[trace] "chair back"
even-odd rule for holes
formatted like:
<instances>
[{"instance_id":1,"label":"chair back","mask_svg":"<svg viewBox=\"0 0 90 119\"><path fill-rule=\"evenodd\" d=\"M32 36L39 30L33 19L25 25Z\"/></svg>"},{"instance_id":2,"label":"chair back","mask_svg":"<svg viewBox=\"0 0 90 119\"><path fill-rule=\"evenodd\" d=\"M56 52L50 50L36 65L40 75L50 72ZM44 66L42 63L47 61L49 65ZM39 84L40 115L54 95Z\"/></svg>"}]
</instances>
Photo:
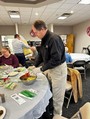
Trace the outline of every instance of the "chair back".
<instances>
[{"instance_id":1,"label":"chair back","mask_svg":"<svg viewBox=\"0 0 90 119\"><path fill-rule=\"evenodd\" d=\"M79 110L79 111L81 114L82 119L90 119L90 102L88 102L84 104Z\"/></svg>"},{"instance_id":2,"label":"chair back","mask_svg":"<svg viewBox=\"0 0 90 119\"><path fill-rule=\"evenodd\" d=\"M73 65L73 63L67 63L67 67L71 68L75 67Z\"/></svg>"},{"instance_id":3,"label":"chair back","mask_svg":"<svg viewBox=\"0 0 90 119\"><path fill-rule=\"evenodd\" d=\"M73 64L74 67L79 67L83 66L84 67L86 63L86 61L84 60L77 60L79 61L75 61Z\"/></svg>"},{"instance_id":4,"label":"chair back","mask_svg":"<svg viewBox=\"0 0 90 119\"><path fill-rule=\"evenodd\" d=\"M77 113L75 114L69 119L90 119L90 102L86 102L78 111L79 112L75 112Z\"/></svg>"}]
</instances>

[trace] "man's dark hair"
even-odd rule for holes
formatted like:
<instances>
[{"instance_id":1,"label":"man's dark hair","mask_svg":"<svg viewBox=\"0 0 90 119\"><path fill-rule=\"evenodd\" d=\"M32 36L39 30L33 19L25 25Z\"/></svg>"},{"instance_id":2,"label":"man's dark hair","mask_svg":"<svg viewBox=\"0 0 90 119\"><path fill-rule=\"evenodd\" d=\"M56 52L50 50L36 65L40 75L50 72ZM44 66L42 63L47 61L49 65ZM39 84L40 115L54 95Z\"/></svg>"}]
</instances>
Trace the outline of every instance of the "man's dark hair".
<instances>
[{"instance_id":1,"label":"man's dark hair","mask_svg":"<svg viewBox=\"0 0 90 119\"><path fill-rule=\"evenodd\" d=\"M46 29L47 29L45 22L41 20L36 20L33 25L37 30Z\"/></svg>"},{"instance_id":2,"label":"man's dark hair","mask_svg":"<svg viewBox=\"0 0 90 119\"><path fill-rule=\"evenodd\" d=\"M15 34L14 37L15 38L20 37L19 34Z\"/></svg>"}]
</instances>

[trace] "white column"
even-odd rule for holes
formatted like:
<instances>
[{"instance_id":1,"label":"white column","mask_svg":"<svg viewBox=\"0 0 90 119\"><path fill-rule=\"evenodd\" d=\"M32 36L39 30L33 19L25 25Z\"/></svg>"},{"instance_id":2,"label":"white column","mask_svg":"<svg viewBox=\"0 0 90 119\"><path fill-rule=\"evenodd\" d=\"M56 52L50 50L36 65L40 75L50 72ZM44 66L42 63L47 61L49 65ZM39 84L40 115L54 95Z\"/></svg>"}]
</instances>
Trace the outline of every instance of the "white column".
<instances>
[{"instance_id":1,"label":"white column","mask_svg":"<svg viewBox=\"0 0 90 119\"><path fill-rule=\"evenodd\" d=\"M53 24L49 24L48 27L51 32L54 32Z\"/></svg>"},{"instance_id":2,"label":"white column","mask_svg":"<svg viewBox=\"0 0 90 119\"><path fill-rule=\"evenodd\" d=\"M18 33L18 25L19 24L15 23L15 29L17 35Z\"/></svg>"}]
</instances>

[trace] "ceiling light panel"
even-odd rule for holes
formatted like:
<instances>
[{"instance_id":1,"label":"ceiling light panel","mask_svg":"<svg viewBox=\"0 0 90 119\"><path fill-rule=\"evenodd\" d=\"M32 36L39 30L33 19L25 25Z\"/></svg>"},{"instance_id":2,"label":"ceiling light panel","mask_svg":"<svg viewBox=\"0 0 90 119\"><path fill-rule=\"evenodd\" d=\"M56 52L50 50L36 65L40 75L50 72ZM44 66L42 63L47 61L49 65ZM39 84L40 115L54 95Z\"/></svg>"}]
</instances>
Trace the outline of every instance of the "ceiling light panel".
<instances>
[{"instance_id":1,"label":"ceiling light panel","mask_svg":"<svg viewBox=\"0 0 90 119\"><path fill-rule=\"evenodd\" d=\"M57 18L63 20L67 18L68 17L62 16L61 16Z\"/></svg>"},{"instance_id":2,"label":"ceiling light panel","mask_svg":"<svg viewBox=\"0 0 90 119\"><path fill-rule=\"evenodd\" d=\"M20 18L20 13L17 11L10 11L8 12L11 18Z\"/></svg>"},{"instance_id":3,"label":"ceiling light panel","mask_svg":"<svg viewBox=\"0 0 90 119\"><path fill-rule=\"evenodd\" d=\"M82 0L78 3L81 4L90 4L90 0Z\"/></svg>"},{"instance_id":4,"label":"ceiling light panel","mask_svg":"<svg viewBox=\"0 0 90 119\"><path fill-rule=\"evenodd\" d=\"M59 19L63 19L61 20L65 19L71 15L73 14L71 13L64 13L59 17L57 18Z\"/></svg>"}]
</instances>

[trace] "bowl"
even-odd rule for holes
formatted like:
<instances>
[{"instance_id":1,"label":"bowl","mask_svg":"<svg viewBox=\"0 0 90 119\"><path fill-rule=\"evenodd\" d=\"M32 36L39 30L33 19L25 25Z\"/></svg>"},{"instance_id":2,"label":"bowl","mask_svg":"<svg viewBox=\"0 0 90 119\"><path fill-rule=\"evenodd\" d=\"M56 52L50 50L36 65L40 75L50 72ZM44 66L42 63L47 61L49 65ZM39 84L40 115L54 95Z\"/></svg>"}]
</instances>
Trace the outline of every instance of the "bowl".
<instances>
[{"instance_id":1,"label":"bowl","mask_svg":"<svg viewBox=\"0 0 90 119\"><path fill-rule=\"evenodd\" d=\"M29 85L33 84L36 80L37 76L36 75L34 76L30 76L29 74L25 74L20 77L20 78L23 84L25 85Z\"/></svg>"}]
</instances>

